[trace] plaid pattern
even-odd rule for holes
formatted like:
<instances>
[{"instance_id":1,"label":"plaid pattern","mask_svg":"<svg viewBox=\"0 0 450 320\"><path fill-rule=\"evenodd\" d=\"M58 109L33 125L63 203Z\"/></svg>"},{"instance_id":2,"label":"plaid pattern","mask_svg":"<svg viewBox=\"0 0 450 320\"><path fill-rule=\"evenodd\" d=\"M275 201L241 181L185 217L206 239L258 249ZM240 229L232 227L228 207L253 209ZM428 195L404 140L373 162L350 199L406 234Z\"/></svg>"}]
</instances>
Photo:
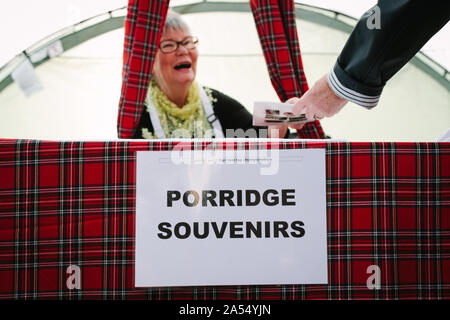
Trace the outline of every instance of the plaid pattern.
<instances>
[{"instance_id":1,"label":"plaid pattern","mask_svg":"<svg viewBox=\"0 0 450 320\"><path fill-rule=\"evenodd\" d=\"M295 6L293 0L250 0L250 4L253 14L270 77L272 84L276 91L281 101L285 101L292 97L300 97L308 90L308 86L304 72L297 32L295 14ZM318 120L305 124L302 130L298 130L297 133L300 138L319 139L325 138L324 132Z\"/></svg>"},{"instance_id":2,"label":"plaid pattern","mask_svg":"<svg viewBox=\"0 0 450 320\"><path fill-rule=\"evenodd\" d=\"M230 141L234 148L326 148L328 265L328 285L241 286L158 288L134 288L135 204L135 150L172 150L176 142L151 141L113 142L52 142L21 140L0 140L0 299L113 299L380 299L450 299L450 150L450 143L335 143L291 141L271 142L264 140L253 142ZM377 264L381 271L381 290L369 290L366 285L367 267ZM66 284L68 278L67 269L71 265L80 266L81 289L69 290ZM213 143L217 148L226 148L225 142L190 143L195 150Z\"/></svg>"},{"instance_id":3,"label":"plaid pattern","mask_svg":"<svg viewBox=\"0 0 450 320\"><path fill-rule=\"evenodd\" d=\"M122 79L122 90L119 104L118 121L117 125L119 138L131 138L134 130L138 124L151 76L155 54L159 44L161 34L160 32L164 26L169 4L169 0L129 0L127 17L125 23L125 31Z\"/></svg>"}]
</instances>

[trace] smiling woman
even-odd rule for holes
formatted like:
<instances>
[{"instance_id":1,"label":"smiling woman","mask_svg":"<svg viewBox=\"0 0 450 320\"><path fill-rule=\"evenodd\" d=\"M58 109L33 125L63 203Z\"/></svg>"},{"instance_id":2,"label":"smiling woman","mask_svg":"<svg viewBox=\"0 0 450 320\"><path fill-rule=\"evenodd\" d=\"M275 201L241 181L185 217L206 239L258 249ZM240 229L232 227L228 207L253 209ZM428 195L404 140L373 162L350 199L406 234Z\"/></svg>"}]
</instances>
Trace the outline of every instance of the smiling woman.
<instances>
[{"instance_id":1,"label":"smiling woman","mask_svg":"<svg viewBox=\"0 0 450 320\"><path fill-rule=\"evenodd\" d=\"M197 71L198 49L199 40L192 35L187 25L178 14L169 11L155 58L152 77L138 126L134 132L133 138L153 139L170 138L190 138L235 137L240 134L249 137L267 137L267 130L260 130L266 128L257 128L252 126L252 116L245 107L235 100L216 90L201 86L195 81ZM286 134L284 130L274 131L270 130L271 137Z\"/></svg>"},{"instance_id":2,"label":"smiling woman","mask_svg":"<svg viewBox=\"0 0 450 320\"><path fill-rule=\"evenodd\" d=\"M155 59L153 79L161 90L166 94L168 98L181 108L185 105L187 94L192 83L195 79L197 66L198 52L197 48L198 42L190 35L189 30L168 28L166 25L167 30L162 35L158 52Z\"/></svg>"}]
</instances>

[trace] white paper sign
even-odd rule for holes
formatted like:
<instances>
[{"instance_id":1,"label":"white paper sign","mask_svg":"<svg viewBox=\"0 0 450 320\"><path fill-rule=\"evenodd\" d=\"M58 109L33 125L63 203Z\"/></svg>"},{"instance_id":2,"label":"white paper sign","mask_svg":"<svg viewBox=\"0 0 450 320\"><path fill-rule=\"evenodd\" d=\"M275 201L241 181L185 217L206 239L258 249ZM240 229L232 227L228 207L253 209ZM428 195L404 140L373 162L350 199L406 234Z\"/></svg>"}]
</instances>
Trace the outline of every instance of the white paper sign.
<instances>
[{"instance_id":1,"label":"white paper sign","mask_svg":"<svg viewBox=\"0 0 450 320\"><path fill-rule=\"evenodd\" d=\"M43 89L43 87L35 71L33 66L29 60L25 59L23 62L14 69L11 75L13 79L19 86L22 91L26 97L30 97L33 94Z\"/></svg>"},{"instance_id":2,"label":"white paper sign","mask_svg":"<svg viewBox=\"0 0 450 320\"><path fill-rule=\"evenodd\" d=\"M306 149L257 151L266 154L254 157L246 153L244 160L231 157L232 149L218 156L204 151L197 151L195 161L191 161L194 157L188 152L178 154L174 151L137 152L135 287L227 285L312 284L327 284L326 188L325 179L325 149ZM261 175L261 169L278 160L277 173L269 175Z\"/></svg>"},{"instance_id":3,"label":"white paper sign","mask_svg":"<svg viewBox=\"0 0 450 320\"><path fill-rule=\"evenodd\" d=\"M48 47L48 56L51 58L53 58L58 56L64 52L63 46L61 41L59 40L57 40L49 46Z\"/></svg>"},{"instance_id":4,"label":"white paper sign","mask_svg":"<svg viewBox=\"0 0 450 320\"><path fill-rule=\"evenodd\" d=\"M438 137L437 142L450 142L450 128L447 132Z\"/></svg>"}]
</instances>

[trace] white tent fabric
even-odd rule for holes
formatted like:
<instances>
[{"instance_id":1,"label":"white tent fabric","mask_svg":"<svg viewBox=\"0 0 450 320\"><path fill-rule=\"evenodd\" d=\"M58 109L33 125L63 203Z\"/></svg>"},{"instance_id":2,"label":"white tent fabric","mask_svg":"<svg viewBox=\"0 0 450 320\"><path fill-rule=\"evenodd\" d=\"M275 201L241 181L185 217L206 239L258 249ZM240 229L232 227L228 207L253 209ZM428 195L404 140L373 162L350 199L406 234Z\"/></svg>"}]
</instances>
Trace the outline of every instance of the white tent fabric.
<instances>
[{"instance_id":1,"label":"white tent fabric","mask_svg":"<svg viewBox=\"0 0 450 320\"><path fill-rule=\"evenodd\" d=\"M128 5L128 0L67 0L63 1L57 0L23 1L17 0L2 3L2 10L0 10L0 42L9 44L0 49L0 66L4 65L9 60L24 49L55 31L74 24L80 21L105 12ZM295 2L330 9L357 18L361 16L367 9L376 4L377 0L295 0ZM450 45L448 40L450 36L450 25L447 25L426 44L422 50L431 57L446 68L450 70ZM199 0L171 0L171 5L180 5L194 2ZM221 2L234 1L249 2L246 0L208 0Z\"/></svg>"},{"instance_id":2,"label":"white tent fabric","mask_svg":"<svg viewBox=\"0 0 450 320\"><path fill-rule=\"evenodd\" d=\"M25 138L51 140L116 140L117 109L120 94L123 41L123 28L94 38L38 66L35 70L44 89L29 98L25 97L15 82L0 92L0 138ZM378 107L369 111L355 105L348 105L336 116L322 121L325 132L334 138L352 141L434 141L450 127L450 91L427 73L410 62L388 83ZM277 101L277 96L270 83L251 12L206 12L183 15L193 32L200 38L200 54L198 70L198 82L222 91L238 100L251 111L254 101L262 100ZM310 85L322 75L330 70L349 34L326 25L298 19L299 35L306 75ZM331 20L334 14L329 14Z\"/></svg>"}]
</instances>

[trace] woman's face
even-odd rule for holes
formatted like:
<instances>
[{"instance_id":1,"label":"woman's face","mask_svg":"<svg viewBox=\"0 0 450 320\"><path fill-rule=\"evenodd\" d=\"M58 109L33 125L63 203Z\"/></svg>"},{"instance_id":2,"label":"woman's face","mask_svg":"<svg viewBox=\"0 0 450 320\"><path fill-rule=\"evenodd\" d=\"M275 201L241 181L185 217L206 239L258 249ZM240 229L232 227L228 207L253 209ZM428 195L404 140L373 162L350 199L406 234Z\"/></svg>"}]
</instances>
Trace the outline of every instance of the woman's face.
<instances>
[{"instance_id":1,"label":"woman's face","mask_svg":"<svg viewBox=\"0 0 450 320\"><path fill-rule=\"evenodd\" d=\"M164 53L158 50L155 58L154 67L154 78L159 87L164 90L165 87L171 87L175 85L189 85L195 80L198 54L197 47L189 50L180 44L179 44L176 51L169 53ZM192 35L188 31L180 29L169 29L164 31L161 37L161 42L168 40L181 41Z\"/></svg>"}]
</instances>

